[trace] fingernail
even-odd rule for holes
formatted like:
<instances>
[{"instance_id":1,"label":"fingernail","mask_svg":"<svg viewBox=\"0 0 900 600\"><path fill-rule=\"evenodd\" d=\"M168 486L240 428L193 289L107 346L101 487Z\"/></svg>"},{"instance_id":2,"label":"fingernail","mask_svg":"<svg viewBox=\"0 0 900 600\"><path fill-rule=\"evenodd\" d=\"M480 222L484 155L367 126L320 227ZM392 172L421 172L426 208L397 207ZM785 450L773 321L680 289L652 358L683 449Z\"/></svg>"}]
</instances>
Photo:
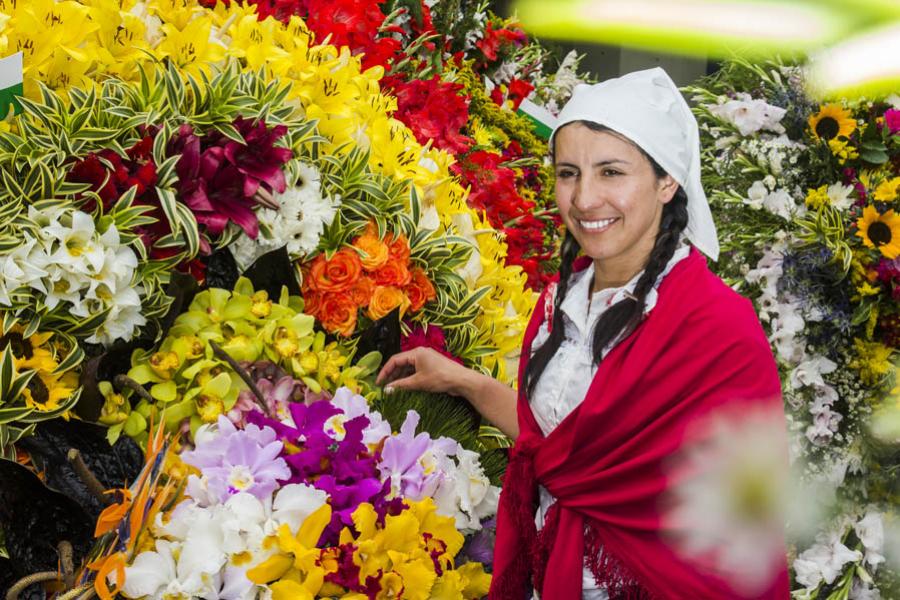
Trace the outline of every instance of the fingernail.
<instances>
[{"instance_id":1,"label":"fingernail","mask_svg":"<svg viewBox=\"0 0 900 600\"><path fill-rule=\"evenodd\" d=\"M394 388L390 386L386 386L384 389L384 393L387 395L389 395L393 394L394 390Z\"/></svg>"}]
</instances>

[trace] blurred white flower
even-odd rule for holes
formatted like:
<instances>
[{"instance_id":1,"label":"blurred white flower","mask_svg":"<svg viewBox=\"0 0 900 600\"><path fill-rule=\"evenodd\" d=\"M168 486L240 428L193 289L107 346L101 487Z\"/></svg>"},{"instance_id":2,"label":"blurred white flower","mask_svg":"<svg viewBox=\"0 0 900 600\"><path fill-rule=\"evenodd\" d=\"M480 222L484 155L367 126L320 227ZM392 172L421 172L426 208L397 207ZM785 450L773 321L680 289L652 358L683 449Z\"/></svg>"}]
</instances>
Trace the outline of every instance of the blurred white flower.
<instances>
[{"instance_id":1,"label":"blurred white flower","mask_svg":"<svg viewBox=\"0 0 900 600\"><path fill-rule=\"evenodd\" d=\"M818 385L822 386L826 385L822 377L823 374L828 374L834 372L838 365L826 357L819 355L808 359L801 363L791 372L790 379L791 386L795 389L805 386Z\"/></svg>"},{"instance_id":2,"label":"blurred white flower","mask_svg":"<svg viewBox=\"0 0 900 600\"><path fill-rule=\"evenodd\" d=\"M784 560L784 521L787 503L788 459L787 438L784 428L784 417L781 410L745 410L739 413L731 412L697 422L688 436L686 444L669 466L670 505L663 518L680 534L671 542L686 558L702 561L711 557L736 590L749 594L759 593L770 584Z\"/></svg>"}]
</instances>

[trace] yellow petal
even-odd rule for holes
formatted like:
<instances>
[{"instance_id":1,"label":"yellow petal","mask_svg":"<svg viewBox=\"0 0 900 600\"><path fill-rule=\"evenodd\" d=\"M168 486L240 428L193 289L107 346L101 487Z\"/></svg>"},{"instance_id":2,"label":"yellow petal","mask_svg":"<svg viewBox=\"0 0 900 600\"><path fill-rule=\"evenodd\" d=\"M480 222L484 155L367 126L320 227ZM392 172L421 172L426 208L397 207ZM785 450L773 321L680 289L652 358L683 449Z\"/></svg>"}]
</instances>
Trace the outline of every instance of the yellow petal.
<instances>
[{"instance_id":1,"label":"yellow petal","mask_svg":"<svg viewBox=\"0 0 900 600\"><path fill-rule=\"evenodd\" d=\"M313 600L315 597L305 586L294 581L286 580L288 581L280 581L271 585L272 595L273 600Z\"/></svg>"},{"instance_id":2,"label":"yellow petal","mask_svg":"<svg viewBox=\"0 0 900 600\"><path fill-rule=\"evenodd\" d=\"M330 523L332 515L331 505L325 504L305 519L298 532L296 537L298 542L306 548L314 548L316 547L324 529Z\"/></svg>"},{"instance_id":3,"label":"yellow petal","mask_svg":"<svg viewBox=\"0 0 900 600\"><path fill-rule=\"evenodd\" d=\"M259 584L265 584L280 578L291 568L293 561L291 557L283 554L279 554L271 557L259 565L248 570L246 574L248 579L253 582Z\"/></svg>"}]
</instances>

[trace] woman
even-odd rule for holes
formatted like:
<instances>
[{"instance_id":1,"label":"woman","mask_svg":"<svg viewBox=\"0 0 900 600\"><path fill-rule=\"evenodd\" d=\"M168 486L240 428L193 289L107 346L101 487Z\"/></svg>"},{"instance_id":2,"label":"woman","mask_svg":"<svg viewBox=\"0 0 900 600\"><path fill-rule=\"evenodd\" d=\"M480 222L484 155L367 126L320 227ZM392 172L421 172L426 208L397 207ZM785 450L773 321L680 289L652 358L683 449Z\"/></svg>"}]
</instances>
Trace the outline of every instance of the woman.
<instances>
[{"instance_id":1,"label":"woman","mask_svg":"<svg viewBox=\"0 0 900 600\"><path fill-rule=\"evenodd\" d=\"M726 407L781 407L780 382L769 346L751 305L710 272L700 251L715 260L719 250L714 223L700 180L700 153L697 123L676 86L662 69L655 68L590 86L579 86L560 114L551 142L556 175L556 198L566 230L558 283L543 292L526 332L520 363L518 393L490 377L468 370L430 350L417 349L391 357L379 375L379 382L389 382L387 389L441 391L464 396L488 420L516 440L500 500L492 598L523 599L533 589L545 598L670 598L701 599L741 597L711 563L680 556L667 541L675 526L662 517L660 505L669 484L665 465L680 448L690 425ZM787 566L779 558L774 583L753 598L788 598Z\"/></svg>"}]
</instances>

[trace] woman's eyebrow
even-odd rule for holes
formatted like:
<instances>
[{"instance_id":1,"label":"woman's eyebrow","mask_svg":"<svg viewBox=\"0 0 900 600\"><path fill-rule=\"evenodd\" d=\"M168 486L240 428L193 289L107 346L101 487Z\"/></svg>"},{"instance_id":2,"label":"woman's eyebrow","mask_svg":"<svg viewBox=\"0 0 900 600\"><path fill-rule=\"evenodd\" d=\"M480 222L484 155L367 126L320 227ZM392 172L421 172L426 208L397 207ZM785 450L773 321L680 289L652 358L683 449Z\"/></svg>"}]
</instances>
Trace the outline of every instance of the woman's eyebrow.
<instances>
[{"instance_id":1,"label":"woman's eyebrow","mask_svg":"<svg viewBox=\"0 0 900 600\"><path fill-rule=\"evenodd\" d=\"M600 167L618 163L626 165L632 164L628 161L623 159L608 159L606 160L600 161L593 163L592 167ZM566 162L558 162L554 164L558 167L563 166L574 168L579 168L574 164Z\"/></svg>"}]
</instances>

